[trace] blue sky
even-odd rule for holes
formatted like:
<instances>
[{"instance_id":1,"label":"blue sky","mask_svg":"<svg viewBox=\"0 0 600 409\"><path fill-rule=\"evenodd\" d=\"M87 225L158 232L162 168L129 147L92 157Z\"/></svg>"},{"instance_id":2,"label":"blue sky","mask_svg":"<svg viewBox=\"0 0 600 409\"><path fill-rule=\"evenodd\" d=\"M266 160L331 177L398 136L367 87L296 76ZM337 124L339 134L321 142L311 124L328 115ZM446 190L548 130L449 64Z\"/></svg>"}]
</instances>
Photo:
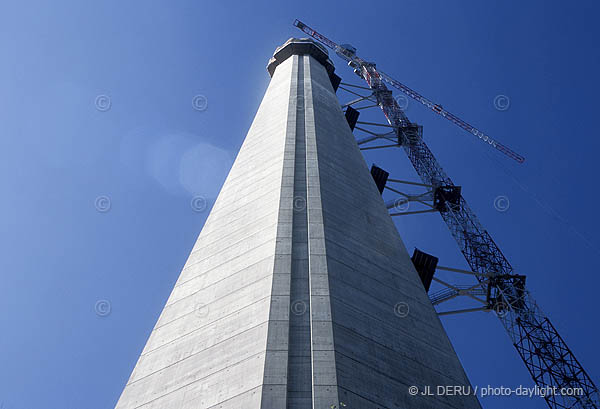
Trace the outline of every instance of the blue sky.
<instances>
[{"instance_id":1,"label":"blue sky","mask_svg":"<svg viewBox=\"0 0 600 409\"><path fill-rule=\"evenodd\" d=\"M575 6L555 1L400 1L384 2L204 2L200 1L4 2L0 6L0 182L3 194L0 203L1 292L0 303L0 401L3 409L70 408L104 409L113 407L187 257L250 124L269 81L265 66L275 47L300 32L291 25L297 17L337 41L353 43L358 54L527 157L525 165L512 163L448 122L411 102L406 114L423 125L427 143L519 273L528 275L528 287L597 384L600 373L596 289L600 283L596 261L600 253L597 216L597 100L600 89L600 58L597 2L581 1ZM497 319L488 313L447 317L442 320L474 386L533 386L532 381ZM440 257L440 265L467 267L438 214L397 219L398 227L410 251L416 246ZM365 155L400 179L417 179L400 150ZM541 398L482 398L484 408L544 408ZM345 81L361 83L339 59L333 59ZM510 108L496 111L492 102L498 94L510 97ZM506 196L511 206L503 213L492 206L497 196ZM208 209L191 207L193 197L205 197ZM205 97L206 106L197 111L192 103L197 94ZM377 111L363 117L382 119ZM104 299L111 310L102 310Z\"/></svg>"}]
</instances>

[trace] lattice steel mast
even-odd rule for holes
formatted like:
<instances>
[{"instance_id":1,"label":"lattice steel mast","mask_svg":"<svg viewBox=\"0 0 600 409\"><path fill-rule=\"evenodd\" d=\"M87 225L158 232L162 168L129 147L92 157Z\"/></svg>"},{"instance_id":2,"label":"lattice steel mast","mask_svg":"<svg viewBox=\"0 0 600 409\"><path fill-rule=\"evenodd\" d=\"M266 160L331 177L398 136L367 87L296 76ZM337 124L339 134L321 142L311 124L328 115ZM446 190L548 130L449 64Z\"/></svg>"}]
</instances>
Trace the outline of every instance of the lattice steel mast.
<instances>
[{"instance_id":1,"label":"lattice steel mast","mask_svg":"<svg viewBox=\"0 0 600 409\"><path fill-rule=\"evenodd\" d=\"M480 138L516 161L523 162L523 157L404 85L376 69L375 65L358 57L350 46L340 46L296 19L294 25L321 43L333 50L350 65L359 76L365 80L395 133L398 145L402 146L423 183L434 187L434 205L446 223L471 269L475 272L480 286L487 294L488 308L496 310L501 321L536 384L541 388L551 388L556 393L546 394L545 399L550 408L600 408L598 389L525 287L525 276L516 274L510 264L491 237L481 224L462 196L459 189L446 174L422 139L422 127L410 122L384 83L392 85L474 135ZM582 395L560 395L561 388L581 388Z\"/></svg>"}]
</instances>

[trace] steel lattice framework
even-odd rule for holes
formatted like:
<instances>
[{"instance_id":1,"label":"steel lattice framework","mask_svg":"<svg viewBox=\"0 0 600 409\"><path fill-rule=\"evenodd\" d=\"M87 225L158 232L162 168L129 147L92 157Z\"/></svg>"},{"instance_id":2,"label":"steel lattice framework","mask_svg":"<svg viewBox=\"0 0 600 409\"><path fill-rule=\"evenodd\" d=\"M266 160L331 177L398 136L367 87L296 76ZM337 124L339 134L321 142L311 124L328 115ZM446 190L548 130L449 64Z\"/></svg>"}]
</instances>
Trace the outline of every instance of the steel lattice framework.
<instances>
[{"instance_id":1,"label":"steel lattice framework","mask_svg":"<svg viewBox=\"0 0 600 409\"><path fill-rule=\"evenodd\" d=\"M600 408L598 389L525 287L525 277L517 274L490 235L483 227L460 193L460 187L456 186L446 174L421 137L422 128L416 124L411 123L384 82L392 85L519 162L524 160L521 156L427 99L377 69L375 65L359 58L352 49L340 46L296 19L294 25L312 37L333 50L351 66L357 74L365 80L377 103L383 111L397 138L397 144L403 147L410 161L424 184L433 186L437 200L437 208L470 267L476 274L481 289L487 293L488 309L494 309L536 384L545 394L544 398L550 408Z\"/></svg>"}]
</instances>

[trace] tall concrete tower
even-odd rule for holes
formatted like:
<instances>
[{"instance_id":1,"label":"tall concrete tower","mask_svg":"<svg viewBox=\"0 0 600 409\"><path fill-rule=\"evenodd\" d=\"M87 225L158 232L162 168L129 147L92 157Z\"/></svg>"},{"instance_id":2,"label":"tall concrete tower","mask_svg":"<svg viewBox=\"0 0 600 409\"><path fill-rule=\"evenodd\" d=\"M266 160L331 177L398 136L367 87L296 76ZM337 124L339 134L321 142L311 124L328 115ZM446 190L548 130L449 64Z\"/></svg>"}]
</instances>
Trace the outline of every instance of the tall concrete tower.
<instances>
[{"instance_id":1,"label":"tall concrete tower","mask_svg":"<svg viewBox=\"0 0 600 409\"><path fill-rule=\"evenodd\" d=\"M253 123L225 183L186 264L118 402L117 409L281 409L472 408L480 408L475 396L411 396L409 386L428 387L435 392L437 386L470 386L465 373L428 298L348 126L331 83L334 68L324 48L307 39L291 39L277 49L267 68L272 78Z\"/></svg>"}]
</instances>

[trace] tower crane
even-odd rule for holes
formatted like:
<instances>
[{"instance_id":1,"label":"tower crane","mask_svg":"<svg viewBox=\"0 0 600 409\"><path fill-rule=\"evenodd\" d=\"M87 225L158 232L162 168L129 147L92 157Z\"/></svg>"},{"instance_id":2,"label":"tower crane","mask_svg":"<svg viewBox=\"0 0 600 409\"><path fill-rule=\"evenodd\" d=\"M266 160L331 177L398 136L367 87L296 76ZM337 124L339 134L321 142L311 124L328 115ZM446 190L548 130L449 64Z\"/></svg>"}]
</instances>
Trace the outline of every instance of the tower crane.
<instances>
[{"instance_id":1,"label":"tower crane","mask_svg":"<svg viewBox=\"0 0 600 409\"><path fill-rule=\"evenodd\" d=\"M377 80L385 82L427 107L434 112L447 119L468 132L486 142L504 154L520 163L524 162L525 158L499 142L490 137L483 132L446 110L439 104L433 102L407 86L381 71L375 68L375 64L369 63L357 56L355 48L347 44L339 45L307 26L298 20L295 20L294 25L320 42L335 51L337 55L347 61L348 65L352 67L358 75L368 80L364 75L371 76L368 69L366 73L364 70L368 65L372 70L372 74L376 76ZM393 113L393 106L381 106L386 116ZM401 121L405 119L399 117L393 119Z\"/></svg>"},{"instance_id":2,"label":"tower crane","mask_svg":"<svg viewBox=\"0 0 600 409\"><path fill-rule=\"evenodd\" d=\"M422 181L422 186L431 186L435 212L439 211L477 280L477 290L486 296L486 309L495 311L536 385L544 391L553 391L542 395L550 408L591 408L600 409L600 399L597 387L525 287L525 276L516 273L488 232L484 228L462 195L460 186L456 186L446 174L422 138L422 127L410 121L392 95L386 84L399 90L521 164L525 159L517 153L395 79L356 55L356 49L349 45L339 45L300 21L295 19L294 25L317 41L336 52L366 83L376 103L382 110L395 136L395 145L403 148ZM579 393L564 393L575 390Z\"/></svg>"}]
</instances>

